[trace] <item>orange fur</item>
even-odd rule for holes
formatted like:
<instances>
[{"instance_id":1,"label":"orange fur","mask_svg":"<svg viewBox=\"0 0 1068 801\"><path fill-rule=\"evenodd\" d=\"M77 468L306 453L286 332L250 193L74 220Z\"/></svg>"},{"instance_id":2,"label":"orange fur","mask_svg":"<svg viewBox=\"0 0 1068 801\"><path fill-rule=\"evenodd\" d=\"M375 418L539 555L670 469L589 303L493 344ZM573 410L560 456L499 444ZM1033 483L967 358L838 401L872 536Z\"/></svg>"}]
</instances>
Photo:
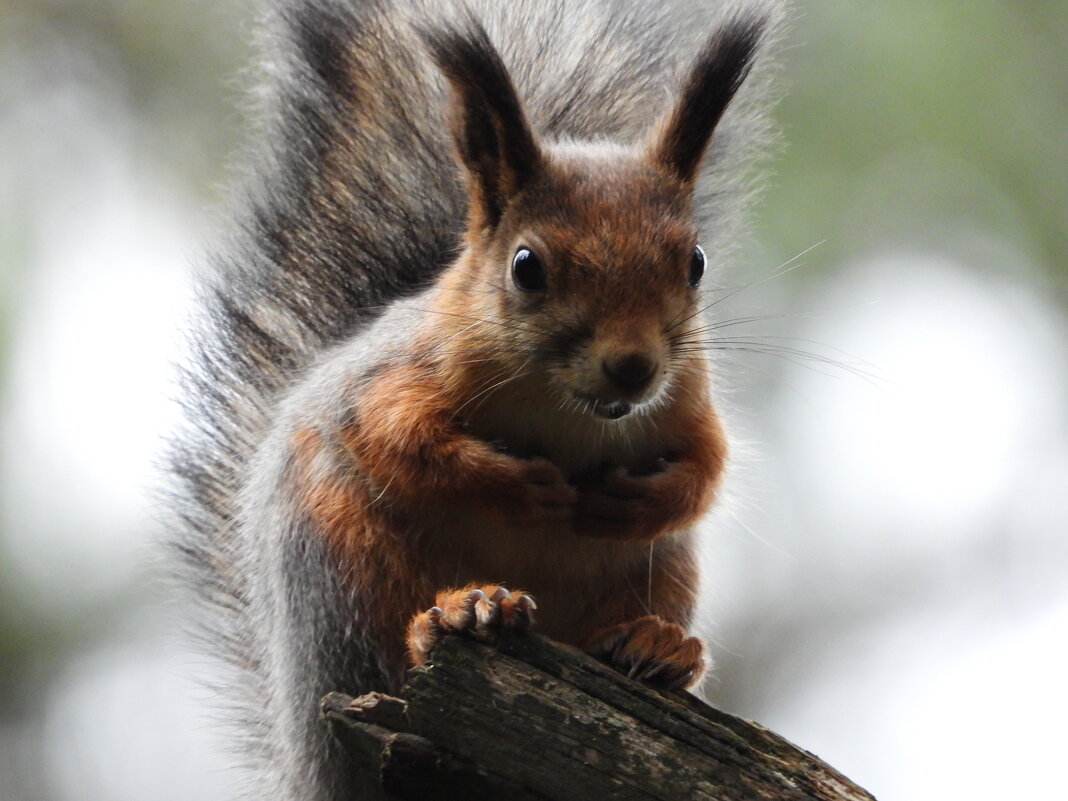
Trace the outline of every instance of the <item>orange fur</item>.
<instances>
[{"instance_id":1,"label":"orange fur","mask_svg":"<svg viewBox=\"0 0 1068 801\"><path fill-rule=\"evenodd\" d=\"M552 466L538 461L521 461L495 452L491 446L466 434L463 420L451 412L460 404L451 398L429 366L403 364L378 376L361 400L358 419L342 433L344 444L371 486L412 503L479 504L511 520L527 518L538 513L538 488L552 482Z\"/></svg>"},{"instance_id":2,"label":"orange fur","mask_svg":"<svg viewBox=\"0 0 1068 801\"><path fill-rule=\"evenodd\" d=\"M402 672L406 653L405 626L410 617L426 606L434 590L425 577L427 572L420 564L420 552L407 549L396 537L387 535L394 527L393 521L374 505L365 483L333 463L320 433L302 428L291 438L296 468L295 480L298 503L314 526L326 538L339 561L343 579L357 591L361 590L358 575L374 576L373 597L361 598L361 616L369 634L380 646L382 663L392 665L395 678ZM389 598L389 602L375 602L378 597Z\"/></svg>"}]
</instances>

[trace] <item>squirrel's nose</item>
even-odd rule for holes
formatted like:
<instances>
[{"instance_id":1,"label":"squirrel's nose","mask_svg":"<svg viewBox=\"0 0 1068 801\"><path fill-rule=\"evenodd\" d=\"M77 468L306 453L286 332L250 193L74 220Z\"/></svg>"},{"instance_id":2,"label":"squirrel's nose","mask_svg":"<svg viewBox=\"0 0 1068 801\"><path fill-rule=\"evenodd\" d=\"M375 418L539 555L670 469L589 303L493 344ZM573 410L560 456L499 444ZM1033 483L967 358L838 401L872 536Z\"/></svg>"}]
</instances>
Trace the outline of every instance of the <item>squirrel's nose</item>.
<instances>
[{"instance_id":1,"label":"squirrel's nose","mask_svg":"<svg viewBox=\"0 0 1068 801\"><path fill-rule=\"evenodd\" d=\"M637 352L603 360L603 369L617 384L626 389L639 389L651 379L659 365L654 359L643 353Z\"/></svg>"}]
</instances>

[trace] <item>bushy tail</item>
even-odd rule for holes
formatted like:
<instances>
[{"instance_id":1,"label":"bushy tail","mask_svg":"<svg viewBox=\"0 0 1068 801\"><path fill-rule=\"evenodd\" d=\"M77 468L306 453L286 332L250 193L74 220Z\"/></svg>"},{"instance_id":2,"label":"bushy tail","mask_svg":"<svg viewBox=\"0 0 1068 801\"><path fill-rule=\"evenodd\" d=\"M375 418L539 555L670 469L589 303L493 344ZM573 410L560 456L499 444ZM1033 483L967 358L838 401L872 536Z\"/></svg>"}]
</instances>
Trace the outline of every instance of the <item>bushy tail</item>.
<instances>
[{"instance_id":1,"label":"bushy tail","mask_svg":"<svg viewBox=\"0 0 1068 801\"><path fill-rule=\"evenodd\" d=\"M275 0L264 25L260 140L245 160L248 174L235 191L236 222L216 249L199 287L202 315L197 322L186 385L187 422L170 454L181 526L176 540L188 570L183 582L209 603L209 643L245 674L238 681L252 700L263 695L257 639L247 619L246 578L252 533L234 526L236 499L249 458L267 429L276 396L332 345L352 335L390 301L424 286L450 261L463 227L465 207L444 119L444 85L414 28L468 12L481 20L509 68L536 133L547 138L638 138L666 106L679 75L724 14L780 15L775 0L716 3L621 0L471 0L466 11L445 0ZM767 139L761 63L717 128L699 193L707 222L725 231L747 192L744 168Z\"/></svg>"}]
</instances>

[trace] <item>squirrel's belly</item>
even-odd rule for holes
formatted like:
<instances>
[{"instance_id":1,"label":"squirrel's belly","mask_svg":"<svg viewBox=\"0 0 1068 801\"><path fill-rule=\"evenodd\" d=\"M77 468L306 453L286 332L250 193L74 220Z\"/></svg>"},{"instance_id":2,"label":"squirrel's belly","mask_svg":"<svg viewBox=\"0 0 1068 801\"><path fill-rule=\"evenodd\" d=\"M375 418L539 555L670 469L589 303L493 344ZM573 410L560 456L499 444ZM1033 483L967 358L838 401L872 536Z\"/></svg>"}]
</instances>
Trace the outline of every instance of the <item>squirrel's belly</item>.
<instances>
[{"instance_id":1,"label":"squirrel's belly","mask_svg":"<svg viewBox=\"0 0 1068 801\"><path fill-rule=\"evenodd\" d=\"M437 588L459 587L469 584L496 584L532 595L538 605L534 616L538 632L555 640L581 646L598 630L620 621L604 617L627 595L646 592L652 551L649 544L579 536L572 532L569 525L505 527L471 517L463 531L445 532L454 546L449 556L438 561L441 570L429 580Z\"/></svg>"},{"instance_id":2,"label":"squirrel's belly","mask_svg":"<svg viewBox=\"0 0 1068 801\"><path fill-rule=\"evenodd\" d=\"M649 553L649 543L622 542L614 539L576 535L570 522L503 522L492 514L468 509L462 514L455 512L446 518L439 517L435 528L422 539L439 555L432 561L438 568L430 579L439 586L458 586L470 582L498 583L510 588L521 588L533 594L541 608L541 599L547 592L580 590L578 594L588 597L590 587L610 583L645 564Z\"/></svg>"}]
</instances>

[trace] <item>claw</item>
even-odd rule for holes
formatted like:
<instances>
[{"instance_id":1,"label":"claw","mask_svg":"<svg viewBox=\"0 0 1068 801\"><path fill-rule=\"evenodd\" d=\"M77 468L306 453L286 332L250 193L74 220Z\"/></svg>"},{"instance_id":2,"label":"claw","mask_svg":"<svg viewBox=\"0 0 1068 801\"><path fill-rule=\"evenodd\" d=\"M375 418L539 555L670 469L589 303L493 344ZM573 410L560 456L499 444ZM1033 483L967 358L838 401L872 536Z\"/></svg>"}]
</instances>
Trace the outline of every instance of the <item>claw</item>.
<instances>
[{"instance_id":1,"label":"claw","mask_svg":"<svg viewBox=\"0 0 1068 801\"><path fill-rule=\"evenodd\" d=\"M521 609L532 611L538 609L536 602L532 596L524 594L518 599L517 604Z\"/></svg>"},{"instance_id":2,"label":"claw","mask_svg":"<svg viewBox=\"0 0 1068 801\"><path fill-rule=\"evenodd\" d=\"M668 667L667 663L662 662L658 663L654 662L643 671L639 677L641 681L648 681L663 671Z\"/></svg>"},{"instance_id":3,"label":"claw","mask_svg":"<svg viewBox=\"0 0 1068 801\"><path fill-rule=\"evenodd\" d=\"M684 689L691 683L696 673L692 670L688 670L679 677L668 686L668 690L679 690Z\"/></svg>"},{"instance_id":4,"label":"claw","mask_svg":"<svg viewBox=\"0 0 1068 801\"><path fill-rule=\"evenodd\" d=\"M499 603L504 599L512 597L510 593L504 586L499 586L490 597L490 601L493 603Z\"/></svg>"}]
</instances>

